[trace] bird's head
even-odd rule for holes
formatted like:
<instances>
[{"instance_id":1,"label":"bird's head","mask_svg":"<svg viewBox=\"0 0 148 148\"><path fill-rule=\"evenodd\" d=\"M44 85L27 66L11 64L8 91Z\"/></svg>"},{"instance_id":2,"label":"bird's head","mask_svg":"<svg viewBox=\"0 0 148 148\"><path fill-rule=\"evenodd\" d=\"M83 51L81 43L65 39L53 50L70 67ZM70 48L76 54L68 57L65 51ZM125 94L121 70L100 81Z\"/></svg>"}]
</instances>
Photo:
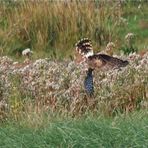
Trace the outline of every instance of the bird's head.
<instances>
[{"instance_id":1,"label":"bird's head","mask_svg":"<svg viewBox=\"0 0 148 148\"><path fill-rule=\"evenodd\" d=\"M93 52L92 43L91 45L91 40L88 39L88 38L84 38L80 40L76 43L75 48L75 61L78 63L80 63L86 60L88 57L93 55L94 53Z\"/></svg>"}]
</instances>

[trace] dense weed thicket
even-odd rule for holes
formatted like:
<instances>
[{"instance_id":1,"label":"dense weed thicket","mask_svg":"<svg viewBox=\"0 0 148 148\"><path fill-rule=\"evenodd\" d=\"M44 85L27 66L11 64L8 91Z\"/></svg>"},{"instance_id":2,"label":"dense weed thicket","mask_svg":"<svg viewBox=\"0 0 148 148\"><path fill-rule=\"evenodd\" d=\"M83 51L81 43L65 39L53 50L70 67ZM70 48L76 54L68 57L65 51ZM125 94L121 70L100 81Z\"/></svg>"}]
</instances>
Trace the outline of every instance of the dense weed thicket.
<instances>
[{"instance_id":1,"label":"dense weed thicket","mask_svg":"<svg viewBox=\"0 0 148 148\"><path fill-rule=\"evenodd\" d=\"M147 54L132 54L129 56L121 56L121 58L130 60L130 65L120 71L117 70L104 72L94 72L95 92L93 98L89 98L85 93L83 86L84 78L86 74L85 69L86 65L76 65L73 61L67 60L58 61L53 59L58 59L73 55L74 49L74 43L79 39L83 37L88 37L93 40L94 49L100 49L105 48L106 44L109 42L114 44L113 52L120 50L125 54L128 54L143 49L146 51L147 33L147 21L145 17L147 14L147 2L143 1L132 2L126 1L107 2L103 1L60 1L16 1L10 0L8 1L0 1L0 49L1 55L14 55L15 57L20 59L22 51L26 48L31 48L34 52L33 59L39 57L44 57L45 58L30 61L29 63L19 63L5 56L1 56L0 61L0 111L1 118L9 116L13 116L18 117L20 113L27 111L37 110L37 112L43 108L52 112L75 115L79 115L91 110L100 112L106 114L114 114L118 112L128 112L133 110L147 107L147 77L148 73L147 66Z\"/></svg>"},{"instance_id":2,"label":"dense weed thicket","mask_svg":"<svg viewBox=\"0 0 148 148\"><path fill-rule=\"evenodd\" d=\"M116 42L116 51L119 49L125 51L123 52L128 53L132 50L137 50L146 49L148 41L146 37L148 33L148 23L146 19L147 13L147 1L106 1L108 2L102 1L20 1L8 0L6 1L0 1L0 54L4 55L8 54L12 56L13 55L19 57L21 52L25 48L30 48L35 51L37 51L35 57L45 57L48 52L48 57L57 58L69 57L73 53L72 49L75 42L79 39L85 37L89 37L93 42L95 49L100 49L104 48L106 44L110 41ZM127 45L124 41L124 36L129 32L133 32L136 36L136 41L132 47Z\"/></svg>"},{"instance_id":3,"label":"dense weed thicket","mask_svg":"<svg viewBox=\"0 0 148 148\"><path fill-rule=\"evenodd\" d=\"M86 75L86 64L81 64L77 65L74 61L52 61L48 59L39 59L35 61L31 61L28 63L18 63L7 57L0 57L0 76L1 108L1 118L7 116L12 116L16 118L22 115L26 112L33 112L33 110L37 113L43 111L48 112L55 112L66 115L73 115L71 116L80 115L89 112L89 111L101 113L108 115L119 113L127 113L134 110L138 110L142 108L148 108L148 52L141 56L138 54L132 54L126 57L124 56L117 57L124 59L128 59L130 64L126 67L119 70L117 69L112 70L108 71L95 71L94 75L94 79L95 93L93 97L88 97L85 92L83 87L84 79Z\"/></svg>"}]
</instances>

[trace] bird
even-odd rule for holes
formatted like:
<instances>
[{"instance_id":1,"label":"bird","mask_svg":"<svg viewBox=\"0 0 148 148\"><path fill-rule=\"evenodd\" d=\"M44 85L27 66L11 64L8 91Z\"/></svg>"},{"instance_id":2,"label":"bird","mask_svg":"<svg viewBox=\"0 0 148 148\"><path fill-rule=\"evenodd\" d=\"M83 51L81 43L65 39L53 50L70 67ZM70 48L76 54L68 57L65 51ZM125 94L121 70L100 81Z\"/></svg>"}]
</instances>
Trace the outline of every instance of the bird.
<instances>
[{"instance_id":1,"label":"bird","mask_svg":"<svg viewBox=\"0 0 148 148\"><path fill-rule=\"evenodd\" d=\"M118 58L105 54L98 53L94 53L92 45L91 40L87 38L84 38L80 40L76 43L75 47L76 45L75 51L76 49L76 55L77 53L75 60L79 62L79 63L81 62L85 62L87 63L89 68L96 69L100 69L104 70L102 69L108 70L114 68L124 67L128 65L130 63L126 60L122 60ZM78 61L77 59L78 57Z\"/></svg>"},{"instance_id":2,"label":"bird","mask_svg":"<svg viewBox=\"0 0 148 148\"><path fill-rule=\"evenodd\" d=\"M84 38L80 40L75 44L75 48L76 54L75 61L79 62L80 63L86 62L88 66L88 68L86 76L84 82L84 87L87 93L87 94L92 95L94 91L93 82L93 71L95 70L99 70L106 71L112 69L116 69L118 68L127 66L130 63L126 60L122 60L118 58L105 54L99 53L94 53L93 47L90 39L86 38Z\"/></svg>"}]
</instances>

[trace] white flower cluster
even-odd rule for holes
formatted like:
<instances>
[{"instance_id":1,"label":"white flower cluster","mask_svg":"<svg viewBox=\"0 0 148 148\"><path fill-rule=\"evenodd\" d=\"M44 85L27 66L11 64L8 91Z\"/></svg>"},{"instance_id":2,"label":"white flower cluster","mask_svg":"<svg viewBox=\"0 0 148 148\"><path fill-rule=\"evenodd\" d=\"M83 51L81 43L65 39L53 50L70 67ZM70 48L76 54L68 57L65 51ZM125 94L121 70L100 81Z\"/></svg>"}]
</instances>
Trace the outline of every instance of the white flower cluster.
<instances>
[{"instance_id":1,"label":"white flower cluster","mask_svg":"<svg viewBox=\"0 0 148 148\"><path fill-rule=\"evenodd\" d=\"M86 74L85 67L88 67L84 64L77 64L72 61L61 61L63 62L56 61L52 61L48 59L40 59L23 66L23 63L15 64L10 58L6 57L0 57L0 86L1 98L0 102L2 101L7 103L10 98L10 93L11 95L13 87L17 88L17 92L20 92L21 97L33 98L34 100L41 101L49 102L54 99L62 101L63 100L73 101L74 100L85 97L85 92L83 86L84 81ZM94 74L94 79L95 93L96 99L100 100L109 99L118 99L123 97L127 94L127 99L129 94L125 93L132 88L143 87L148 87L148 82L146 82L148 79L148 52L141 57L140 55L134 53L127 57L118 57L123 59L128 58L130 64L126 67L119 70L119 69L101 72L95 71Z\"/></svg>"},{"instance_id":2,"label":"white flower cluster","mask_svg":"<svg viewBox=\"0 0 148 148\"><path fill-rule=\"evenodd\" d=\"M129 41L130 40L135 36L133 33L129 33L125 36L125 40Z\"/></svg>"},{"instance_id":3,"label":"white flower cluster","mask_svg":"<svg viewBox=\"0 0 148 148\"><path fill-rule=\"evenodd\" d=\"M107 53L105 54L112 55L113 55L113 49L115 48L115 44L113 42L109 42L106 46L105 52Z\"/></svg>"},{"instance_id":4,"label":"white flower cluster","mask_svg":"<svg viewBox=\"0 0 148 148\"><path fill-rule=\"evenodd\" d=\"M128 25L128 22L126 18L120 17L119 18L117 22L117 25L125 26Z\"/></svg>"},{"instance_id":5,"label":"white flower cluster","mask_svg":"<svg viewBox=\"0 0 148 148\"><path fill-rule=\"evenodd\" d=\"M28 48L22 51L22 55L25 56L33 53L34 52L29 49L31 48Z\"/></svg>"},{"instance_id":6,"label":"white flower cluster","mask_svg":"<svg viewBox=\"0 0 148 148\"><path fill-rule=\"evenodd\" d=\"M113 42L109 42L106 47L106 48L110 49L111 48L115 48L115 44Z\"/></svg>"}]
</instances>

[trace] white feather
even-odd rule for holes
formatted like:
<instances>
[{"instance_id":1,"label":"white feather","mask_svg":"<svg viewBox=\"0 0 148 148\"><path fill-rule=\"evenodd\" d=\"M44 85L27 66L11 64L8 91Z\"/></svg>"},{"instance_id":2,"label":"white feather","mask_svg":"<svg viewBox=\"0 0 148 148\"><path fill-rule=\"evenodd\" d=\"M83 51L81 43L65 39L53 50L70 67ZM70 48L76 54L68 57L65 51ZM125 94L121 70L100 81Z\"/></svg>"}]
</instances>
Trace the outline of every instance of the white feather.
<instances>
[{"instance_id":1,"label":"white feather","mask_svg":"<svg viewBox=\"0 0 148 148\"><path fill-rule=\"evenodd\" d=\"M91 51L85 54L84 56L87 58L90 56L94 55L93 50L91 50Z\"/></svg>"}]
</instances>

